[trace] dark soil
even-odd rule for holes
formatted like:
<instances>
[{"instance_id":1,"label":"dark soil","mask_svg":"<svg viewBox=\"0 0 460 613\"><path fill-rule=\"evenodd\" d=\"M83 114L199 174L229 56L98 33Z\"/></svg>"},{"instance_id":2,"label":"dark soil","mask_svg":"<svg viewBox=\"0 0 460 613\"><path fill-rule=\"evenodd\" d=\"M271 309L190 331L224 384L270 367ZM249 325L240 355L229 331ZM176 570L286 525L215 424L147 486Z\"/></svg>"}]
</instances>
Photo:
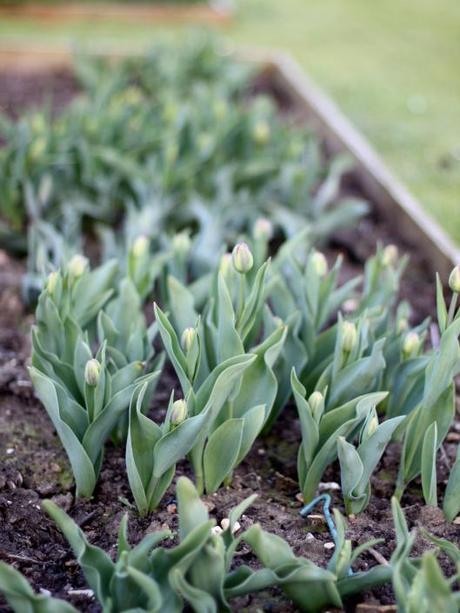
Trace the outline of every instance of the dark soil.
<instances>
[{"instance_id":1,"label":"dark soil","mask_svg":"<svg viewBox=\"0 0 460 613\"><path fill-rule=\"evenodd\" d=\"M22 571L36 590L49 590L54 595L70 601L81 611L92 612L101 610L92 598L77 591L87 587L77 563L60 533L40 510L42 499L51 498L67 511L83 529L91 541L115 556L118 525L123 514L128 511L131 540L136 544L147 532L167 526L174 530L177 524L173 486L158 509L147 518L139 518L132 506L122 449L108 445L100 480L92 501L75 500L73 482L66 457L44 409L34 395L27 372L27 364L30 354L29 332L33 319L22 306L18 282L23 268L0 250L0 558ZM320 512L306 519L301 518L296 477L296 456L300 435L296 411L289 406L268 436L258 441L251 453L237 470L231 485L206 498L210 512L219 522L244 498L256 492L259 498L240 520L243 529L255 522L286 539L296 552L324 566L332 554L326 546L331 540ZM354 566L355 570L364 570L379 563L376 558L389 560L395 544L390 502L394 486L399 450L393 445L387 452L373 479L372 497L368 510L348 521L348 536L356 546L372 538L382 538L383 542L374 548L377 554L365 553ZM345 256L344 276L361 273L365 258L374 252L376 240L397 243L403 253L409 247L398 241L393 229L381 219L369 215L354 230L341 232L334 237L326 251L331 260L340 252ZM414 324L434 312L433 278L421 256L409 248L412 263L402 285L402 295L412 302ZM434 534L460 544L459 526L445 522L441 511L423 506L420 485L416 481L402 499L409 525L422 525ZM0 105L15 113L19 105L40 102L32 85L0 75ZM233 610L285 612L295 610L276 590L233 601ZM448 473L448 465L454 460L460 427L457 421L439 459L440 498ZM47 83L63 104L71 98L73 83L69 74L53 75ZM377 606L394 603L391 586L359 597L348 609L354 611L359 602ZM169 373L164 376L153 401L153 413L165 408L171 386L176 384L174 376ZM335 507L343 510L337 487L339 474L336 465L329 468L323 486L330 489ZM255 564L249 552L242 548L238 559L247 564ZM429 545L420 538L416 544L416 553L422 552ZM179 466L178 474L187 474L186 464ZM10 610L0 599L0 612Z\"/></svg>"}]
</instances>

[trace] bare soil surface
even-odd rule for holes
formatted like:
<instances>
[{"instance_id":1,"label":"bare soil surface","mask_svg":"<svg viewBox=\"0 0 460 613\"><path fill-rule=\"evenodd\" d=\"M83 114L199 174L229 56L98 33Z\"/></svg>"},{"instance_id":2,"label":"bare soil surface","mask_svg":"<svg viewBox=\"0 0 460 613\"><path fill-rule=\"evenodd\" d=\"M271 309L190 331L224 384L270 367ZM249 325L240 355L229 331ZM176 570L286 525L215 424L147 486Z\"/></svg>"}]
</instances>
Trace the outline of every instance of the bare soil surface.
<instances>
[{"instance_id":1,"label":"bare soil surface","mask_svg":"<svg viewBox=\"0 0 460 613\"><path fill-rule=\"evenodd\" d=\"M33 316L25 310L20 297L20 278L24 266L0 250L0 559L14 565L29 579L36 590L44 589L71 602L82 612L100 612L100 607L92 598L77 592L86 586L84 578L64 538L40 508L41 500L51 498L66 510L83 529L91 542L115 556L118 525L124 513L129 512L130 537L135 544L148 532L167 526L173 530L178 526L173 485L156 511L143 520L137 516L127 482L123 450L108 443L101 476L92 500L75 500L73 481L65 454L44 409L35 397L27 372L30 349L29 339ZM324 567L331 556L331 550L324 546L332 540L319 511L307 519L301 518L296 477L296 460L300 431L295 409L288 406L268 436L257 441L251 453L236 471L231 485L205 498L211 514L219 522L243 499L255 492L259 497L241 520L243 530L255 522L286 539L296 552ZM376 241L397 243L402 252L410 251L411 265L404 279L401 294L412 303L414 324L434 312L433 278L422 255L399 241L392 227L371 214L353 230L337 233L325 251L331 261L339 252L344 255L344 277L361 273L365 259L374 252ZM399 456L399 449L394 445L388 450L373 478L371 502L367 510L348 522L348 536L356 546L372 538L382 538L383 542L374 548L377 554L366 553L354 566L355 570L364 570L391 556L395 543L390 507ZM407 491L402 501L410 526L421 525L434 534L460 544L460 527L445 521L440 510L423 506L420 483L416 481ZM0 106L15 115L26 106L40 102L36 82L0 76ZM278 591L274 590L232 601L233 610L284 612L296 610ZM46 84L56 108L67 102L77 90L75 82L69 73L53 74ZM459 438L460 424L457 420L439 456L439 496L441 500L449 465L453 463ZM347 603L347 610L354 611L360 602L377 607L394 603L391 586L361 596L354 602ZM178 383L170 369L162 378L152 404L152 415L165 410L171 388ZM332 487L333 504L343 511L340 495L335 485L340 481L338 467L335 463L324 477L325 488ZM256 564L249 551L242 548L237 559L249 565ZM430 546L420 538L416 544L416 554ZM178 474L189 474L185 463L178 466ZM0 613L10 610L0 598Z\"/></svg>"}]
</instances>

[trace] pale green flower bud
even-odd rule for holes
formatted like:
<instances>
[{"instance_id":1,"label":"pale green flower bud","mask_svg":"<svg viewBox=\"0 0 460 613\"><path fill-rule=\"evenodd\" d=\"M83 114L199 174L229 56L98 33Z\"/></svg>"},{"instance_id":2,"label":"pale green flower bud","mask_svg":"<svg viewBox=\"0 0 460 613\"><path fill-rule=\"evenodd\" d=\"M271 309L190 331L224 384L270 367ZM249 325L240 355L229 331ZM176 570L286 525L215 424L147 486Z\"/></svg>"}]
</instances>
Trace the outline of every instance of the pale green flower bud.
<instances>
[{"instance_id":1,"label":"pale green flower bud","mask_svg":"<svg viewBox=\"0 0 460 613\"><path fill-rule=\"evenodd\" d=\"M421 340L419 336L416 332L412 331L407 334L404 340L402 350L404 356L409 357L417 352L420 346Z\"/></svg>"},{"instance_id":2,"label":"pale green flower bud","mask_svg":"<svg viewBox=\"0 0 460 613\"><path fill-rule=\"evenodd\" d=\"M452 291L456 293L460 293L460 267L456 265L450 274L449 279L449 286Z\"/></svg>"},{"instance_id":3,"label":"pale green flower bud","mask_svg":"<svg viewBox=\"0 0 460 613\"><path fill-rule=\"evenodd\" d=\"M98 384L100 377L101 369L101 365L98 360L94 359L89 359L86 364L84 373L85 381L88 386L94 387Z\"/></svg>"},{"instance_id":4,"label":"pale green flower bud","mask_svg":"<svg viewBox=\"0 0 460 613\"><path fill-rule=\"evenodd\" d=\"M407 318L403 317L398 322L397 326L397 330L399 333L403 332L408 329L409 325Z\"/></svg>"},{"instance_id":5,"label":"pale green flower bud","mask_svg":"<svg viewBox=\"0 0 460 613\"><path fill-rule=\"evenodd\" d=\"M214 102L213 108L213 112L216 118L221 120L224 119L227 113L227 104L224 99L219 99Z\"/></svg>"},{"instance_id":6,"label":"pale green flower bud","mask_svg":"<svg viewBox=\"0 0 460 613\"><path fill-rule=\"evenodd\" d=\"M398 249L395 245L391 244L385 247L383 251L382 258L382 262L383 266L387 267L392 266L396 264L398 259Z\"/></svg>"},{"instance_id":7,"label":"pale green flower bud","mask_svg":"<svg viewBox=\"0 0 460 613\"><path fill-rule=\"evenodd\" d=\"M252 136L257 145L263 145L267 144L270 139L271 132L269 124L264 120L258 120L253 128Z\"/></svg>"},{"instance_id":8,"label":"pale green flower bud","mask_svg":"<svg viewBox=\"0 0 460 613\"><path fill-rule=\"evenodd\" d=\"M55 271L49 274L47 280L46 284L46 288L49 294L53 296L59 277L59 273Z\"/></svg>"},{"instance_id":9,"label":"pale green flower bud","mask_svg":"<svg viewBox=\"0 0 460 613\"><path fill-rule=\"evenodd\" d=\"M378 427L379 423L377 415L375 411L374 410L371 417L368 421L365 434L366 438L368 438L372 436L376 431Z\"/></svg>"},{"instance_id":10,"label":"pale green flower bud","mask_svg":"<svg viewBox=\"0 0 460 613\"><path fill-rule=\"evenodd\" d=\"M147 253L150 244L149 239L145 236L138 236L134 242L132 248L132 253L135 258L139 258L143 256Z\"/></svg>"},{"instance_id":11,"label":"pale green flower bud","mask_svg":"<svg viewBox=\"0 0 460 613\"><path fill-rule=\"evenodd\" d=\"M310 396L308 400L308 403L311 409L312 413L315 418L319 418L323 412L325 399L322 393L318 391L314 391Z\"/></svg>"},{"instance_id":12,"label":"pale green flower bud","mask_svg":"<svg viewBox=\"0 0 460 613\"><path fill-rule=\"evenodd\" d=\"M357 331L356 327L354 323L345 320L342 324L342 335L343 349L346 353L350 353L356 345L357 341Z\"/></svg>"},{"instance_id":13,"label":"pale green flower bud","mask_svg":"<svg viewBox=\"0 0 460 613\"><path fill-rule=\"evenodd\" d=\"M328 264L324 254L319 251L314 251L311 257L312 264L315 271L318 276L322 277L326 275L328 271Z\"/></svg>"},{"instance_id":14,"label":"pale green flower bud","mask_svg":"<svg viewBox=\"0 0 460 613\"><path fill-rule=\"evenodd\" d=\"M273 224L269 219L265 218L259 218L254 225L253 232L253 236L255 240L261 240L263 239L268 241L272 238L273 234Z\"/></svg>"},{"instance_id":15,"label":"pale green flower bud","mask_svg":"<svg viewBox=\"0 0 460 613\"><path fill-rule=\"evenodd\" d=\"M78 254L71 258L68 264L68 271L70 275L74 278L78 278L82 276L86 269L88 265L88 259L82 255Z\"/></svg>"},{"instance_id":16,"label":"pale green flower bud","mask_svg":"<svg viewBox=\"0 0 460 613\"><path fill-rule=\"evenodd\" d=\"M192 327L187 327L189 328L184 329L183 334L182 332L181 343L183 348L186 353L189 352L195 339L197 332L196 334L196 329Z\"/></svg>"},{"instance_id":17,"label":"pale green flower bud","mask_svg":"<svg viewBox=\"0 0 460 613\"><path fill-rule=\"evenodd\" d=\"M174 402L172 406L171 417L170 421L173 426L177 426L185 420L187 416L187 405L184 399L179 399Z\"/></svg>"},{"instance_id":18,"label":"pale green flower bud","mask_svg":"<svg viewBox=\"0 0 460 613\"><path fill-rule=\"evenodd\" d=\"M245 242L236 244L232 252L232 259L233 265L236 271L241 274L246 274L252 269L253 265L253 256L249 247Z\"/></svg>"},{"instance_id":19,"label":"pale green flower bud","mask_svg":"<svg viewBox=\"0 0 460 613\"><path fill-rule=\"evenodd\" d=\"M175 235L172 240L172 246L174 251L179 255L184 256L190 251L191 245L191 240L187 232L182 232Z\"/></svg>"}]
</instances>

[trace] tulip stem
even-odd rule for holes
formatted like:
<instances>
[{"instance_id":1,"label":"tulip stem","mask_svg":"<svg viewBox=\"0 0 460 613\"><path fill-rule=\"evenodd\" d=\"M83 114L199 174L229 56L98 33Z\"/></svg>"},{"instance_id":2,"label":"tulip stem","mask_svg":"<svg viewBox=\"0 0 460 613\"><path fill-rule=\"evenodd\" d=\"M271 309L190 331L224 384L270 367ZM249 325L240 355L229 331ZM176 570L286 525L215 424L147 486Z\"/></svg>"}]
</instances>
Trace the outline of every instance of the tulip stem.
<instances>
[{"instance_id":1,"label":"tulip stem","mask_svg":"<svg viewBox=\"0 0 460 613\"><path fill-rule=\"evenodd\" d=\"M458 293L454 292L451 300L448 314L448 318L447 325L450 325L454 319L457 303L458 297Z\"/></svg>"}]
</instances>

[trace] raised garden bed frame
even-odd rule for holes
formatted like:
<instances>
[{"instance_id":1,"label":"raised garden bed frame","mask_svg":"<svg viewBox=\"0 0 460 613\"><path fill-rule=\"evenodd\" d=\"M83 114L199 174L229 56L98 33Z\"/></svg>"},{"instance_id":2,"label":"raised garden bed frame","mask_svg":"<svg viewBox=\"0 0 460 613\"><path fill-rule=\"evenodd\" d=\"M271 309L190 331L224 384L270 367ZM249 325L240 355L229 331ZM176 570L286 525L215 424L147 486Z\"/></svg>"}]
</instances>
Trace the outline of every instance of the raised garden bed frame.
<instances>
[{"instance_id":1,"label":"raised garden bed frame","mask_svg":"<svg viewBox=\"0 0 460 613\"><path fill-rule=\"evenodd\" d=\"M63 4L41 4L27 3L19 5L6 5L0 6L0 19L14 18L27 19L43 22L69 22L103 20L117 20L134 23L191 23L223 25L229 22L233 15L233 11L229 8L210 3L204 1L193 5L173 5L160 2L156 5L141 3L125 4L113 2L101 3L81 3L77 1Z\"/></svg>"}]
</instances>

